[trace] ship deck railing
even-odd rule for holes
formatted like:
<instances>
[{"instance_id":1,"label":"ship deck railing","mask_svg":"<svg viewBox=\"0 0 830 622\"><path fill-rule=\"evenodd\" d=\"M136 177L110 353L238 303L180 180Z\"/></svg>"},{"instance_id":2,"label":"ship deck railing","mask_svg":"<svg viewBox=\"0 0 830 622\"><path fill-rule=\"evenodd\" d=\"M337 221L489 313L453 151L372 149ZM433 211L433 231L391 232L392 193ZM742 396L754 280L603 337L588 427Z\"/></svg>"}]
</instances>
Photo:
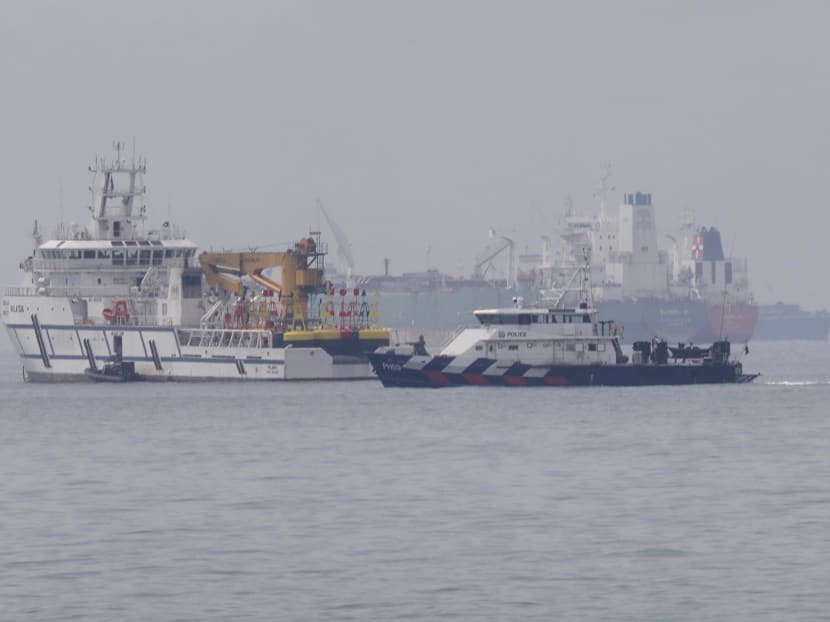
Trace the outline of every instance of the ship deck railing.
<instances>
[{"instance_id":1,"label":"ship deck railing","mask_svg":"<svg viewBox=\"0 0 830 622\"><path fill-rule=\"evenodd\" d=\"M32 297L40 295L37 291L39 288L33 287L19 286L21 287L4 287L4 296L27 297Z\"/></svg>"},{"instance_id":2,"label":"ship deck railing","mask_svg":"<svg viewBox=\"0 0 830 622\"><path fill-rule=\"evenodd\" d=\"M265 330L247 329L204 329L200 328L188 329L178 329L179 341L182 346L193 347L200 347L255 348L267 348L271 346L271 333Z\"/></svg>"}]
</instances>

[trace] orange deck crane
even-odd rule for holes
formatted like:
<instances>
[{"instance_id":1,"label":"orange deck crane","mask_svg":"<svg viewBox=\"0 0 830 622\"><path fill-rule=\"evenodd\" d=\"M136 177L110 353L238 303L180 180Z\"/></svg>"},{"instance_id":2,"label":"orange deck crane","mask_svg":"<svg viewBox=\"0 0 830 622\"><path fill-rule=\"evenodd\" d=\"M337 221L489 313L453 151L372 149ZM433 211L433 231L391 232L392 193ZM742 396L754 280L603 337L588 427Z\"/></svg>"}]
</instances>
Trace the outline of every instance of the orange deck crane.
<instances>
[{"instance_id":1,"label":"orange deck crane","mask_svg":"<svg viewBox=\"0 0 830 622\"><path fill-rule=\"evenodd\" d=\"M242 279L246 276L267 290L275 292L283 302L283 320L289 322L308 318L308 305L309 295L322 290L325 251L321 249L319 238L307 237L295 243L293 247L283 252L204 252L199 255L199 261L208 284L212 288L220 288L243 299L247 288ZM280 268L280 283L262 275L263 271L270 268Z\"/></svg>"}]
</instances>

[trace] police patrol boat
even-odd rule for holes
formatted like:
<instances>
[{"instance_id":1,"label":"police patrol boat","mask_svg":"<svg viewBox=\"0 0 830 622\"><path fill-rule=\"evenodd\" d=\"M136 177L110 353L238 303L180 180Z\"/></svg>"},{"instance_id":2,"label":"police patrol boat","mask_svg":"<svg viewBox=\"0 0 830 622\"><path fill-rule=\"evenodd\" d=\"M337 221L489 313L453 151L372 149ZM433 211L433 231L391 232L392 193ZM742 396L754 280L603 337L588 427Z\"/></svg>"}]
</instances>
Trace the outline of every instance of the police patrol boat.
<instances>
[{"instance_id":1,"label":"police patrol boat","mask_svg":"<svg viewBox=\"0 0 830 622\"><path fill-rule=\"evenodd\" d=\"M624 329L612 321L599 320L597 311L590 302L590 267L580 267L571 279L581 278L581 300L573 307L564 307L561 296L552 307L525 307L521 298L514 299L514 307L476 310L474 314L479 322L479 326L462 329L436 356L429 355L421 342L378 349L368 356L380 381L387 387L437 387L476 385L529 386L602 385L620 386L751 382L758 374L743 374L742 364L733 357L728 340L715 341L709 349L681 345L671 349L663 339L635 342L630 360L619 345Z\"/></svg>"},{"instance_id":2,"label":"police patrol boat","mask_svg":"<svg viewBox=\"0 0 830 622\"><path fill-rule=\"evenodd\" d=\"M52 239L44 240L35 222L33 254L22 262L23 284L5 289L0 309L10 340L20 356L26 378L33 381L142 379L147 380L227 379L262 380L368 379L374 377L366 353L389 343L389 332L377 326L378 310L360 290L333 289L323 281L325 250L316 231L280 252L207 252L196 255L197 245L169 223L145 230L146 208L144 204L146 160L125 159L120 142L115 144L115 160L98 159L90 169L93 179L90 225L61 227Z\"/></svg>"}]
</instances>

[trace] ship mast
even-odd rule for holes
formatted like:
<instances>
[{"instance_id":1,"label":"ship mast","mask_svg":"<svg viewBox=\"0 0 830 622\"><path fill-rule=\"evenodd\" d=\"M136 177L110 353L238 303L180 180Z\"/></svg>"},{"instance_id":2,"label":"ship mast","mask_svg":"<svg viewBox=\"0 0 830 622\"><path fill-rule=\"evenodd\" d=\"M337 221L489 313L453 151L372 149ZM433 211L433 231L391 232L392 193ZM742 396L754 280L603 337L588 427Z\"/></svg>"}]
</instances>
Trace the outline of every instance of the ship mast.
<instances>
[{"instance_id":1,"label":"ship mast","mask_svg":"<svg viewBox=\"0 0 830 622\"><path fill-rule=\"evenodd\" d=\"M594 197L599 199L600 205L599 221L602 223L608 221L607 208L607 199L608 193L614 191L615 187L609 183L609 181L612 175L612 167L610 163L607 163L603 174L601 175L600 180L593 194Z\"/></svg>"},{"instance_id":2,"label":"ship mast","mask_svg":"<svg viewBox=\"0 0 830 622\"><path fill-rule=\"evenodd\" d=\"M146 189L142 179L146 171L146 159L133 157L129 164L122 157L123 144L119 141L114 141L115 159L109 163L102 157L96 158L93 166L88 167L94 178L90 191L92 195L92 204L90 208L92 219L89 234L93 239L130 240L137 236L136 221L143 222L146 217L143 199Z\"/></svg>"},{"instance_id":3,"label":"ship mast","mask_svg":"<svg viewBox=\"0 0 830 622\"><path fill-rule=\"evenodd\" d=\"M570 293L574 292L578 292L578 306L585 304L588 308L593 309L593 290L591 282L591 250L589 246L582 247L583 257L583 261L572 274L566 284L559 292L553 303L553 308L564 308L566 296Z\"/></svg>"}]
</instances>

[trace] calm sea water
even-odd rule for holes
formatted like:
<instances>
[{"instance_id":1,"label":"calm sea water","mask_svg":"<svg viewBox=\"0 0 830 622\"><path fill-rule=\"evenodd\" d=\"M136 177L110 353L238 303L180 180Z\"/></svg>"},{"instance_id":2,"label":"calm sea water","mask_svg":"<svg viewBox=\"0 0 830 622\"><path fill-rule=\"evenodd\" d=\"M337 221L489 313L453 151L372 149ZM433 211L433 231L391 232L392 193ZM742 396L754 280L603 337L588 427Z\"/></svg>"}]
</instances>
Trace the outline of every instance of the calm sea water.
<instances>
[{"instance_id":1,"label":"calm sea water","mask_svg":"<svg viewBox=\"0 0 830 622\"><path fill-rule=\"evenodd\" d=\"M764 374L756 385L718 387L537 389L469 388L432 391L382 389L379 383L51 385L24 384L14 355L0 353L0 620L66 620L830 620L830 343L756 344L744 367Z\"/></svg>"}]
</instances>

